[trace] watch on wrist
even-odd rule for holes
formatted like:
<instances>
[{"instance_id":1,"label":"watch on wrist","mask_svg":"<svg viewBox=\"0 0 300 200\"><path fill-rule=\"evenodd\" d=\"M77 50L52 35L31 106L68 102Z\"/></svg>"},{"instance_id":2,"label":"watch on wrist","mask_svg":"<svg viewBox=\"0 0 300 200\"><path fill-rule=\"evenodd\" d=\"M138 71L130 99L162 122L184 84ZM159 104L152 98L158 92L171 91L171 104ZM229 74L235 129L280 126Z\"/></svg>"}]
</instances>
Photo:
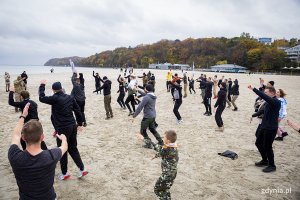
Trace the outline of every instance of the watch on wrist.
<instances>
[{"instance_id":1,"label":"watch on wrist","mask_svg":"<svg viewBox=\"0 0 300 200\"><path fill-rule=\"evenodd\" d=\"M24 118L25 120L25 116L22 115L18 118Z\"/></svg>"}]
</instances>

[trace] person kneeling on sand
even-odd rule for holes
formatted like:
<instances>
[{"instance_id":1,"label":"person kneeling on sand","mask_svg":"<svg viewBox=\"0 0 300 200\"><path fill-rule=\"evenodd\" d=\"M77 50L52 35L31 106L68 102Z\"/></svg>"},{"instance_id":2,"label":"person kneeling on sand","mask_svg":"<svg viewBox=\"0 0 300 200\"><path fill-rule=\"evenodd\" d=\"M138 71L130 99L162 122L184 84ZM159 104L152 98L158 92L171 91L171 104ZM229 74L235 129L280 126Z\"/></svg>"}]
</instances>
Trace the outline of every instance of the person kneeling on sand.
<instances>
[{"instance_id":1,"label":"person kneeling on sand","mask_svg":"<svg viewBox=\"0 0 300 200\"><path fill-rule=\"evenodd\" d=\"M8 158L17 182L19 189L19 199L36 199L51 200L56 199L56 194L53 187L56 164L66 152L68 150L68 146L66 136L63 134L57 136L62 143L60 147L47 150L41 150L41 143L44 137L42 125L38 120L31 120L24 124L24 120L28 115L28 110L31 103L27 103L23 110L23 112L18 121L13 133L11 146L8 151ZM19 150L21 136L26 143L26 151Z\"/></svg>"},{"instance_id":2,"label":"person kneeling on sand","mask_svg":"<svg viewBox=\"0 0 300 200\"><path fill-rule=\"evenodd\" d=\"M154 191L157 196L162 200L170 200L171 198L171 194L169 190L173 184L177 174L177 166L179 158L178 155L178 145L176 144L177 136L176 132L172 130L170 130L165 132L164 139L164 145L156 144L155 145L152 141L152 146L157 153L154 158L161 157L162 159L161 166L162 170L162 174L161 175L157 181L154 187ZM144 140L143 139L145 138L141 135L138 135L138 139Z\"/></svg>"}]
</instances>

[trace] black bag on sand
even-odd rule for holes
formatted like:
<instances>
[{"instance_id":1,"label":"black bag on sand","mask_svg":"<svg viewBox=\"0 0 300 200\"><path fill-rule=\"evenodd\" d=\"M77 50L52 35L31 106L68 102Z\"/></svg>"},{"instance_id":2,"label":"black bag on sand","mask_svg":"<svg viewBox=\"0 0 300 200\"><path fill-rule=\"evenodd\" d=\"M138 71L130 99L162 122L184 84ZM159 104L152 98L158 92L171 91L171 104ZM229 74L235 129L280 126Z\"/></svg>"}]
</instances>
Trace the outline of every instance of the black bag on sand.
<instances>
[{"instance_id":1,"label":"black bag on sand","mask_svg":"<svg viewBox=\"0 0 300 200\"><path fill-rule=\"evenodd\" d=\"M226 151L222 153L218 153L218 155L219 155L230 158L233 160L237 159L238 157L238 156L235 152L228 150L226 150Z\"/></svg>"}]
</instances>

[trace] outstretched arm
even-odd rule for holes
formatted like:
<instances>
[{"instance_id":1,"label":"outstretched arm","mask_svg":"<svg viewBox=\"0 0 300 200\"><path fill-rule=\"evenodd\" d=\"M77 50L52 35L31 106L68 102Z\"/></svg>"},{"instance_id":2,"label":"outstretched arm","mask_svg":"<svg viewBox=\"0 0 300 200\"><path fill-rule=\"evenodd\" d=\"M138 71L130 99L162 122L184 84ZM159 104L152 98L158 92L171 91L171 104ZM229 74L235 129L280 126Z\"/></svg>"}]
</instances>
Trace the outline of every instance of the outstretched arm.
<instances>
[{"instance_id":1,"label":"outstretched arm","mask_svg":"<svg viewBox=\"0 0 300 200\"><path fill-rule=\"evenodd\" d=\"M54 99L53 96L45 96L45 88L46 82L47 81L43 80L42 79L41 84L39 88L39 98L40 102L52 105L54 103Z\"/></svg>"}]
</instances>

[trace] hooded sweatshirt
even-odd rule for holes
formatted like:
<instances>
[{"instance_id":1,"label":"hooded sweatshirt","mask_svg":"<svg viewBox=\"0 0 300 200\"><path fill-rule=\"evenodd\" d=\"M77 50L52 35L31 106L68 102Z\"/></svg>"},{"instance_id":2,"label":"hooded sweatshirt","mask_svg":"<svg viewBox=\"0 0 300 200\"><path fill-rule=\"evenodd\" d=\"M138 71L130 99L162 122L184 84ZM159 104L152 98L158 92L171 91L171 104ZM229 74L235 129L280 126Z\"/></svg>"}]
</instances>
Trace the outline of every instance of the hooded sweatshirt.
<instances>
[{"instance_id":1,"label":"hooded sweatshirt","mask_svg":"<svg viewBox=\"0 0 300 200\"><path fill-rule=\"evenodd\" d=\"M231 89L231 94L234 95L239 95L239 88L238 81L234 81L234 84Z\"/></svg>"},{"instance_id":2,"label":"hooded sweatshirt","mask_svg":"<svg viewBox=\"0 0 300 200\"><path fill-rule=\"evenodd\" d=\"M144 96L141 102L137 108L133 116L135 118L144 108L144 118L155 118L156 116L156 112L155 108L156 100L157 98L153 92L150 92L145 95L147 96Z\"/></svg>"},{"instance_id":3,"label":"hooded sweatshirt","mask_svg":"<svg viewBox=\"0 0 300 200\"><path fill-rule=\"evenodd\" d=\"M75 98L76 101L85 101L86 97L85 96L84 86L80 83L79 85L76 81L76 79L75 75L77 74L73 74L72 78L71 79L73 86L73 88L71 92L71 96Z\"/></svg>"}]
</instances>

